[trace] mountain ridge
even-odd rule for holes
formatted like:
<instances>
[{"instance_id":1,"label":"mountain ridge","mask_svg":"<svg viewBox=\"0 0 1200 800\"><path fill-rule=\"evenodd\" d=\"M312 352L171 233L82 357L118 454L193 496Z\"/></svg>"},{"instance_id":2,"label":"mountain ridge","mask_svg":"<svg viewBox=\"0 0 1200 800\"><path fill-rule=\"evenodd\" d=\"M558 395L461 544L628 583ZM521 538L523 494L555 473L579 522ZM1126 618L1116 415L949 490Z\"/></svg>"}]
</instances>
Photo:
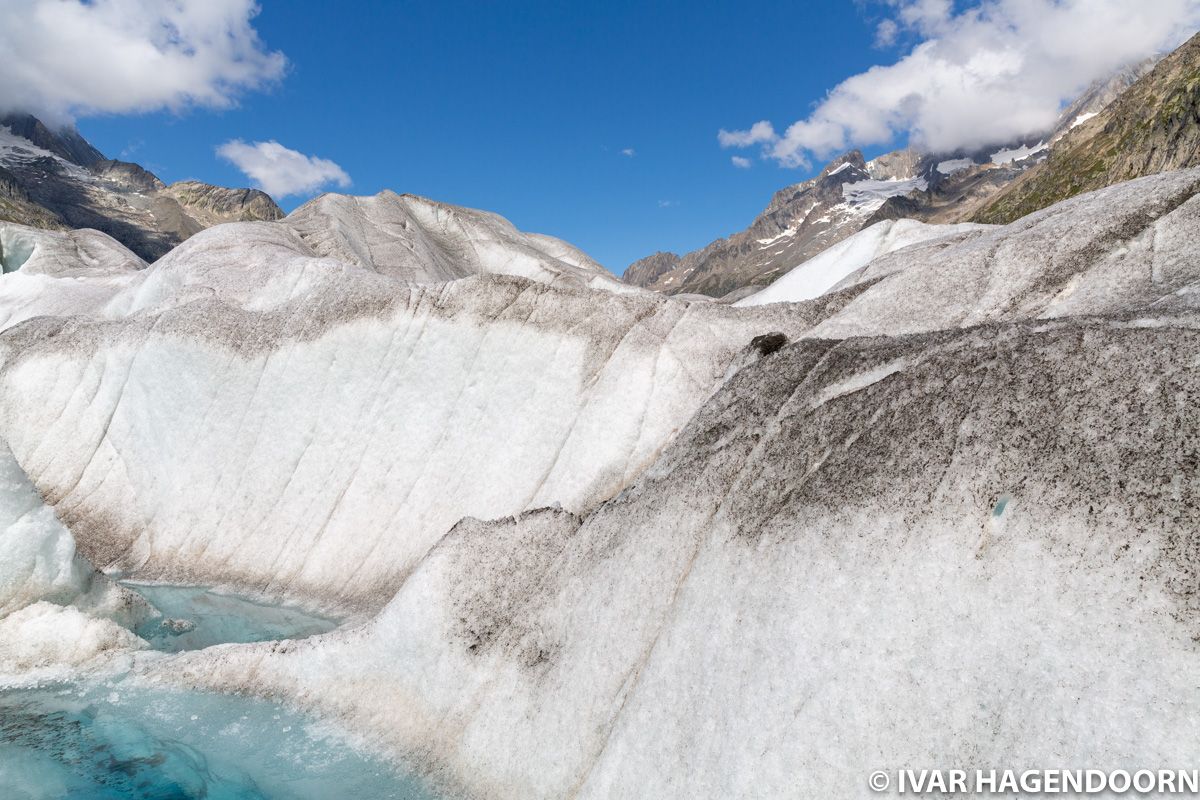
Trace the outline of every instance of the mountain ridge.
<instances>
[{"instance_id":1,"label":"mountain ridge","mask_svg":"<svg viewBox=\"0 0 1200 800\"><path fill-rule=\"evenodd\" d=\"M155 260L192 235L219 222L281 219L285 212L263 191L247 188L231 189L193 181L182 181L168 185L139 164L108 158L72 128L53 130L30 114L10 113L0 117L0 220L53 230L92 228L108 234L147 261Z\"/></svg>"},{"instance_id":2,"label":"mountain ridge","mask_svg":"<svg viewBox=\"0 0 1200 800\"><path fill-rule=\"evenodd\" d=\"M851 150L830 161L818 176L777 190L764 209L745 230L717 239L700 249L683 254L656 254L634 262L623 272L626 282L671 294L697 293L732 300L762 288L819 253L881 220L906 218L931 223L950 223L992 221L972 218L975 211L1038 164L1075 127L1085 124L1148 72L1158 59L1145 59L1089 86L1064 110L1051 130L1016 141L945 153L923 153L911 148L893 151L867 161L859 150Z\"/></svg>"}]
</instances>

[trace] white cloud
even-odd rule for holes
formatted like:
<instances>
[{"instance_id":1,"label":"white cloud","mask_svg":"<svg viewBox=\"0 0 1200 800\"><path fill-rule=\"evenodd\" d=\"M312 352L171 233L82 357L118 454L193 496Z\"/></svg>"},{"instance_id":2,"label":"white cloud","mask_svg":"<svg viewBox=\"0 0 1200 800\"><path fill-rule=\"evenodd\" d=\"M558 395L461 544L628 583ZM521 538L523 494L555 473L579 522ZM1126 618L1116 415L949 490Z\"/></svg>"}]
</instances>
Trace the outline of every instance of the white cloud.
<instances>
[{"instance_id":1,"label":"white cloud","mask_svg":"<svg viewBox=\"0 0 1200 800\"><path fill-rule=\"evenodd\" d=\"M633 148L626 148L621 150L621 155L632 158L637 154Z\"/></svg>"},{"instance_id":2,"label":"white cloud","mask_svg":"<svg viewBox=\"0 0 1200 800\"><path fill-rule=\"evenodd\" d=\"M663 208L668 208L678 206L678 201L672 200L658 200L658 207Z\"/></svg>"},{"instance_id":3,"label":"white cloud","mask_svg":"<svg viewBox=\"0 0 1200 800\"><path fill-rule=\"evenodd\" d=\"M764 120L756 123L748 130L740 131L728 131L722 128L718 133L718 141L722 147L747 147L758 143L772 141L777 138L773 127L769 121Z\"/></svg>"},{"instance_id":4,"label":"white cloud","mask_svg":"<svg viewBox=\"0 0 1200 800\"><path fill-rule=\"evenodd\" d=\"M731 156L731 163L736 167L740 169L751 169L752 163L750 159L740 156Z\"/></svg>"},{"instance_id":5,"label":"white cloud","mask_svg":"<svg viewBox=\"0 0 1200 800\"><path fill-rule=\"evenodd\" d=\"M248 144L240 140L232 140L217 148L218 155L230 161L254 181L255 185L277 199L291 195L310 194L329 184L345 187L351 183L350 178L342 168L332 161L304 154L286 147L273 140Z\"/></svg>"},{"instance_id":6,"label":"white cloud","mask_svg":"<svg viewBox=\"0 0 1200 800\"><path fill-rule=\"evenodd\" d=\"M1200 26L1200 0L985 0L957 13L949 0L886 0L897 34L902 30L917 36L918 43L909 54L890 66L877 66L841 82L806 116L777 136L769 121L760 121L746 131L720 131L721 146L744 147L763 143L766 154L787 166L805 166L810 156L823 157L854 147L887 144L906 133L912 143L927 150L944 151L1001 143L1041 132L1052 126L1063 105L1095 81L1123 67L1178 45ZM887 38L889 28L876 28L878 38Z\"/></svg>"},{"instance_id":7,"label":"white cloud","mask_svg":"<svg viewBox=\"0 0 1200 800\"><path fill-rule=\"evenodd\" d=\"M253 0L97 0L0 0L0 52L4 56L0 75L0 108L29 111L53 122L66 122L78 115L142 112L165 108L179 110L189 106L228 107L241 91L262 88L283 76L287 63L282 53L267 51L251 23L259 8Z\"/></svg>"},{"instance_id":8,"label":"white cloud","mask_svg":"<svg viewBox=\"0 0 1200 800\"><path fill-rule=\"evenodd\" d=\"M875 42L875 46L879 48L884 48L889 47L895 43L899 33L899 25L893 20L889 18L881 21L876 27Z\"/></svg>"}]
</instances>

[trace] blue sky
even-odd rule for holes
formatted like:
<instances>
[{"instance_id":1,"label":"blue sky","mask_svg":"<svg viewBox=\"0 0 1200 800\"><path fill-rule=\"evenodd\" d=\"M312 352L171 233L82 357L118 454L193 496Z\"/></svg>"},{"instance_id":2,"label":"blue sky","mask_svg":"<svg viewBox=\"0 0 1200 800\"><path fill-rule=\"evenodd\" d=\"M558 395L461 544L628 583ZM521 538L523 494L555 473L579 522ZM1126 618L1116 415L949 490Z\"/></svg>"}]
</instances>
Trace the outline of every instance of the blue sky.
<instances>
[{"instance_id":1,"label":"blue sky","mask_svg":"<svg viewBox=\"0 0 1200 800\"><path fill-rule=\"evenodd\" d=\"M636 3L572 4L543 2L463 3L265 1L254 24L267 47L284 52L291 66L277 87L240 95L237 108L82 118L77 126L102 152L145 164L167 181L193 177L225 185L245 185L248 179L214 153L227 139L276 140L287 147L336 161L353 180L346 191L366 195L387 188L501 213L520 228L564 237L619 273L630 261L660 249L687 251L746 226L776 190L810 173L759 161L750 169L737 169L717 142L717 130L773 116L788 120L845 77L869 66L882 55L871 47L874 29L854 3ZM290 196L280 201L288 210L307 198Z\"/></svg>"},{"instance_id":2,"label":"blue sky","mask_svg":"<svg viewBox=\"0 0 1200 800\"><path fill-rule=\"evenodd\" d=\"M238 187L259 181L289 210L308 198L282 188L318 185L365 195L387 188L501 213L522 229L558 236L582 248L614 271L657 249L684 252L745 227L778 189L808 177L831 156L857 146L870 157L910 141L931 153L1005 143L1047 131L1062 107L1096 78L1178 44L1200 26L1200 0L835 0L783 3L759 2L341 2L304 0L7 0L0 7L0 108L32 111L50 122L73 121L105 154L143 164L168 181L191 178Z\"/></svg>"}]
</instances>

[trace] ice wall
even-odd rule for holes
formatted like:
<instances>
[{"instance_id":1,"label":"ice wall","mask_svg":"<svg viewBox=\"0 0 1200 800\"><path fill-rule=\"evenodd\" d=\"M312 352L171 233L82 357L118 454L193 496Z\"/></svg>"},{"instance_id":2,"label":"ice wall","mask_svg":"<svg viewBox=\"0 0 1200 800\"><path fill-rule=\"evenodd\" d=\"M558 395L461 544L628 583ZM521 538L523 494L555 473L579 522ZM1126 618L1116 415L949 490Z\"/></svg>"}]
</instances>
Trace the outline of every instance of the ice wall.
<instances>
[{"instance_id":1,"label":"ice wall","mask_svg":"<svg viewBox=\"0 0 1200 800\"><path fill-rule=\"evenodd\" d=\"M0 684L36 669L65 664L80 664L107 651L140 648L141 642L123 626L131 625L143 607L136 598L96 572L90 563L76 552L74 537L46 506L4 442L0 440Z\"/></svg>"},{"instance_id":2,"label":"ice wall","mask_svg":"<svg viewBox=\"0 0 1200 800\"><path fill-rule=\"evenodd\" d=\"M746 315L726 308L693 306L648 295L615 297L581 289L555 289L515 278L479 277L430 288L404 288L375 276L349 271L296 299L277 299L260 309L242 289L253 284L234 268L211 300L174 301L195 283L158 295L145 312L114 322L35 320L1 339L0 424L19 460L97 565L135 572L139 577L232 586L321 605L381 606L431 546L463 516L494 517L555 503L582 511L618 491L648 464L722 379L731 360L755 335L779 328L796 332L807 318L784 309ZM147 279L141 292L177 267L173 260Z\"/></svg>"}]
</instances>

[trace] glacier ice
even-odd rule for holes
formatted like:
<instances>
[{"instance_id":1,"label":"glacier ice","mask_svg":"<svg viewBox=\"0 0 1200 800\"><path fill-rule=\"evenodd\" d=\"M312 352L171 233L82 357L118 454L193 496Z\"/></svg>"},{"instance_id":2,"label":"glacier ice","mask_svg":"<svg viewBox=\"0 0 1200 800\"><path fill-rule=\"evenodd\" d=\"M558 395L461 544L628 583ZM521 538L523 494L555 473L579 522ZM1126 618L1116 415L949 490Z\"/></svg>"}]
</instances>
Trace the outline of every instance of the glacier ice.
<instances>
[{"instance_id":1,"label":"glacier ice","mask_svg":"<svg viewBox=\"0 0 1200 800\"><path fill-rule=\"evenodd\" d=\"M77 553L74 538L38 494L7 446L0 440L0 684L44 679L113 653L138 649L145 645L128 629L149 613L144 603L94 570L91 564Z\"/></svg>"},{"instance_id":2,"label":"glacier ice","mask_svg":"<svg viewBox=\"0 0 1200 800\"><path fill-rule=\"evenodd\" d=\"M270 697L350 728L439 785L476 797L860 797L871 770L933 764L978 767L1193 763L1200 742L1197 436L1200 171L1185 170L1086 194L1004 227L969 229L888 251L903 238L885 224L826 265L837 284L760 306L734 307L621 290L568 244L517 232L497 217L395 195L317 200L280 222L217 226L74 305L30 292L40 309L0 334L0 437L7 441L12 553L0 566L15 637L34 643L44 613L108 620L79 599L105 580L90 565L145 580L206 585L353 621L299 641L228 644L169 655L82 636L128 655L129 680ZM0 305L28 263L0 279ZM80 273L81 287L109 279Z\"/></svg>"},{"instance_id":3,"label":"glacier ice","mask_svg":"<svg viewBox=\"0 0 1200 800\"><path fill-rule=\"evenodd\" d=\"M1197 352L1194 328L1134 329L1105 322L1056 322L1047 328L1023 322L901 339L798 343L740 371L708 402L650 469L619 495L584 516L546 509L495 522L463 521L435 547L369 627L302 642L285 654L258 648L199 654L174 668L202 686L288 692L334 717L351 719L403 753L438 744L428 760L483 797L855 796L870 770L919 763L1052 763L1062 752L1088 763L1183 763L1195 757L1197 740L1195 543L1200 507L1188 465L1198 412L1175 397L1200 391L1196 370L1162 352ZM1015 496L1000 528L992 524L994 506L1002 495ZM365 698L347 674L372 675L373 695ZM1154 365L1157 389L1145 391L1145 366ZM1127 417L1109 413L1127 398L1136 404Z\"/></svg>"},{"instance_id":4,"label":"glacier ice","mask_svg":"<svg viewBox=\"0 0 1200 800\"><path fill-rule=\"evenodd\" d=\"M39 230L0 221L0 261L4 267L0 279L0 331L34 316L97 313L115 294L132 283L145 264L141 259L107 235L91 230L63 232Z\"/></svg>"},{"instance_id":5,"label":"glacier ice","mask_svg":"<svg viewBox=\"0 0 1200 800\"><path fill-rule=\"evenodd\" d=\"M946 225L933 225L909 219L897 219L878 222L832 246L805 262L793 268L769 286L733 304L738 307L807 300L820 296L851 274L880 256L923 242L940 240L948 237L967 238L973 231L985 230L988 226L969 223Z\"/></svg>"}]
</instances>

